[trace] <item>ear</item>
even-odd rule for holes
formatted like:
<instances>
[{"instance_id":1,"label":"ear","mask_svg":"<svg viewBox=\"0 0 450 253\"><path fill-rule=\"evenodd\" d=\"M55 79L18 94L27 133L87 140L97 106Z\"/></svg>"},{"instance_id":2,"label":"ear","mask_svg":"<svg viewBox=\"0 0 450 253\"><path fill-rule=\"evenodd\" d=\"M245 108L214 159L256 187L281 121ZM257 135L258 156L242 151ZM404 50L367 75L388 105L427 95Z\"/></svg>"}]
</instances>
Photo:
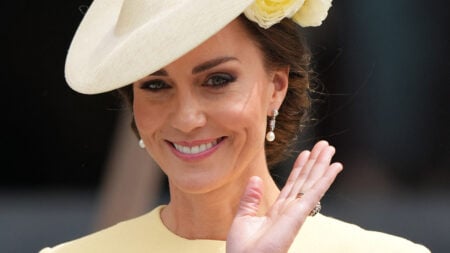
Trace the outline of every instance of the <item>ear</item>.
<instances>
[{"instance_id":1,"label":"ear","mask_svg":"<svg viewBox=\"0 0 450 253\"><path fill-rule=\"evenodd\" d=\"M285 67L274 70L271 74L271 82L274 86L273 87L269 106L267 115L272 115L273 110L275 109L279 109L284 100L285 99L288 87L289 79L289 67L287 66Z\"/></svg>"}]
</instances>

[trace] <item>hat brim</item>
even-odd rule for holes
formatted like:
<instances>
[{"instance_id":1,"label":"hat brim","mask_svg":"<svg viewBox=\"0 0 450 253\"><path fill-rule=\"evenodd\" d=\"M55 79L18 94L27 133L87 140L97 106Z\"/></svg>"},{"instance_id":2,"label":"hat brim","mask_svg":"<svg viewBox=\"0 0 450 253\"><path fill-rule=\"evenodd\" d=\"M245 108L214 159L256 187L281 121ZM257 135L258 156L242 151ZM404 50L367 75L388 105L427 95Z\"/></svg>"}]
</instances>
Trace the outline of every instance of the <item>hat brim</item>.
<instances>
[{"instance_id":1,"label":"hat brim","mask_svg":"<svg viewBox=\"0 0 450 253\"><path fill-rule=\"evenodd\" d=\"M251 4L254 0L230 0L160 1L172 7L150 16L143 22L136 26L122 30L123 22L128 22L121 15L124 0L97 0L92 3L75 33L66 58L65 71L66 81L73 90L85 94L96 94L110 91L125 86L150 74L164 67L196 47L219 31L237 17Z\"/></svg>"}]
</instances>

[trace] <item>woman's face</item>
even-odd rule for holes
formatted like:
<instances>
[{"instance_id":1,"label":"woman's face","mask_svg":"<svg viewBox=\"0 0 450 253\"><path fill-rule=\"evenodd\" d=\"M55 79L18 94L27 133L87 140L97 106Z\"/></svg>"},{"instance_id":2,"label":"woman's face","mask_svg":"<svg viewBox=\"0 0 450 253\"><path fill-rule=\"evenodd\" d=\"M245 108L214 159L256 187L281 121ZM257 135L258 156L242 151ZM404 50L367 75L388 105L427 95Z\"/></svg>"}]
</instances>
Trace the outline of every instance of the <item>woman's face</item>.
<instances>
[{"instance_id":1,"label":"woman's face","mask_svg":"<svg viewBox=\"0 0 450 253\"><path fill-rule=\"evenodd\" d=\"M234 182L242 176L255 174L257 170L266 170L264 146L267 116L272 114L272 110L279 108L286 92L288 77L288 68L269 71L264 68L262 53L237 19L227 26L214 36L187 54L160 70L138 81L133 84L134 100L133 108L136 124L148 151L169 178L172 187L176 187L186 192L195 193L204 193Z\"/></svg>"}]
</instances>

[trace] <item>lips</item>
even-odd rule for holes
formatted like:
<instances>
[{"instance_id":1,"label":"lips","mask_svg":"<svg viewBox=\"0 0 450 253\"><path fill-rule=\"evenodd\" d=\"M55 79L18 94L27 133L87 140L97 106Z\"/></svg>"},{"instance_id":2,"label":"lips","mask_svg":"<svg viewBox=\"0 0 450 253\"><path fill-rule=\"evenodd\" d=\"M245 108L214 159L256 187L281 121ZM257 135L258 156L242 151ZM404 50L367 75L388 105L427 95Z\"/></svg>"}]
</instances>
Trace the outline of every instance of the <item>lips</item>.
<instances>
[{"instance_id":1,"label":"lips","mask_svg":"<svg viewBox=\"0 0 450 253\"><path fill-rule=\"evenodd\" d=\"M179 152L186 155L195 155L203 153L208 151L212 149L222 141L226 137L220 137L220 138L210 141L201 143L195 142L197 143L189 143L185 142L181 143L171 143L174 148Z\"/></svg>"}]
</instances>

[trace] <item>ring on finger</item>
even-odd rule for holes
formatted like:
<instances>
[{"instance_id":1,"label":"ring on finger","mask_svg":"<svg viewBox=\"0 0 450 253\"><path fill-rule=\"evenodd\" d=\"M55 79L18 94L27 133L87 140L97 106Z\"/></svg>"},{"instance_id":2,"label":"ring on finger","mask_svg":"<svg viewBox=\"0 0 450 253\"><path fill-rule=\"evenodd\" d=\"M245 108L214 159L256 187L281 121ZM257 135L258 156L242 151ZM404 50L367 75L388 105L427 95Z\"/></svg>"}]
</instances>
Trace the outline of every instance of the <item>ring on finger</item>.
<instances>
[{"instance_id":1,"label":"ring on finger","mask_svg":"<svg viewBox=\"0 0 450 253\"><path fill-rule=\"evenodd\" d=\"M321 211L322 207L320 201L316 204L316 205L311 211L309 215L310 216L314 216ZM301 198L304 194L303 192L299 192L298 194L297 192L296 198Z\"/></svg>"},{"instance_id":2,"label":"ring on finger","mask_svg":"<svg viewBox=\"0 0 450 253\"><path fill-rule=\"evenodd\" d=\"M322 206L321 205L320 201L319 201L310 213L309 216L314 216L321 211Z\"/></svg>"}]
</instances>

